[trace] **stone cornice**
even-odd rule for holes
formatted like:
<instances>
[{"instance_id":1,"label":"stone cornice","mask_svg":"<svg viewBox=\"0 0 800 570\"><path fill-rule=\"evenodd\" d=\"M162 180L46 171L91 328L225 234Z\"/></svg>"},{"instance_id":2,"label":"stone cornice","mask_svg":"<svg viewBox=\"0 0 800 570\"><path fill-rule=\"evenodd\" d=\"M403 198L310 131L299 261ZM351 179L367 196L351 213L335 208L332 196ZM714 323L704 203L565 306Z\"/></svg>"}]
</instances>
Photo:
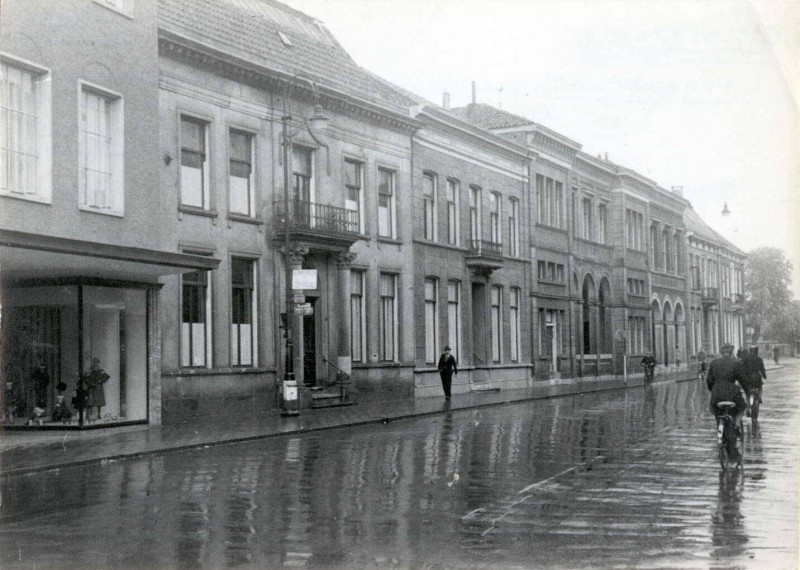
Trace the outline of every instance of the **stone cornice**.
<instances>
[{"instance_id":1,"label":"stone cornice","mask_svg":"<svg viewBox=\"0 0 800 570\"><path fill-rule=\"evenodd\" d=\"M168 55L230 78L280 93L286 84L293 79L290 73L267 67L221 50L215 47L160 27L159 32L159 52L161 56ZM389 108L341 91L321 82L318 86L321 98L326 108L341 111L386 125L401 131L410 133L420 127L421 123L412 117L407 109L401 107ZM310 88L299 82L293 89L293 93L302 94L310 100L312 94Z\"/></svg>"}]
</instances>

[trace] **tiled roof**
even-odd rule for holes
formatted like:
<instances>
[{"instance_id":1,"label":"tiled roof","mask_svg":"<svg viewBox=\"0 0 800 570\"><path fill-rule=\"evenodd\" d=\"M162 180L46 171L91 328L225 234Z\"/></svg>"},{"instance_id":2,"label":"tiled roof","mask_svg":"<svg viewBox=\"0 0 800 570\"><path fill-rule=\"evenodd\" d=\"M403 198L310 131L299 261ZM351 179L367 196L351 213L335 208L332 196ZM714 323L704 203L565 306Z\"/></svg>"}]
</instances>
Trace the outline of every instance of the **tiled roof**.
<instances>
[{"instance_id":1,"label":"tiled roof","mask_svg":"<svg viewBox=\"0 0 800 570\"><path fill-rule=\"evenodd\" d=\"M684 210L684 223L687 230L704 239L722 246L741 254L743 253L740 249L706 224L693 208L689 207Z\"/></svg>"},{"instance_id":2,"label":"tiled roof","mask_svg":"<svg viewBox=\"0 0 800 570\"><path fill-rule=\"evenodd\" d=\"M486 129L492 129L534 124L534 121L521 116L510 113L487 104L477 103L473 103L463 107L452 108L447 111L458 117Z\"/></svg>"},{"instance_id":3,"label":"tiled roof","mask_svg":"<svg viewBox=\"0 0 800 570\"><path fill-rule=\"evenodd\" d=\"M358 66L327 29L318 21L275 0L159 0L159 24L160 28L210 46L216 49L277 71L292 74L303 72L314 76L321 84L387 107L409 107L417 102Z\"/></svg>"}]
</instances>

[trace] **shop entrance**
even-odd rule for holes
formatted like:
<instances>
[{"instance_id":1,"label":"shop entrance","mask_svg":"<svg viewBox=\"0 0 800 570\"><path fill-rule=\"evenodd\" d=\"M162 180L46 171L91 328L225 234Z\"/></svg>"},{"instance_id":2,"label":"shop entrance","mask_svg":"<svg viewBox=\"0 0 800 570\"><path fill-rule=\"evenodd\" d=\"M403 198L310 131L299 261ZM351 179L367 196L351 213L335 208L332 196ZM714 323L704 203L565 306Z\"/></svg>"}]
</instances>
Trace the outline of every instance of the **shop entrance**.
<instances>
[{"instance_id":1,"label":"shop entrance","mask_svg":"<svg viewBox=\"0 0 800 570\"><path fill-rule=\"evenodd\" d=\"M317 384L316 347L316 297L306 297L306 302L310 304L312 308L312 315L303 315L303 363L304 383L309 386L313 386Z\"/></svg>"}]
</instances>

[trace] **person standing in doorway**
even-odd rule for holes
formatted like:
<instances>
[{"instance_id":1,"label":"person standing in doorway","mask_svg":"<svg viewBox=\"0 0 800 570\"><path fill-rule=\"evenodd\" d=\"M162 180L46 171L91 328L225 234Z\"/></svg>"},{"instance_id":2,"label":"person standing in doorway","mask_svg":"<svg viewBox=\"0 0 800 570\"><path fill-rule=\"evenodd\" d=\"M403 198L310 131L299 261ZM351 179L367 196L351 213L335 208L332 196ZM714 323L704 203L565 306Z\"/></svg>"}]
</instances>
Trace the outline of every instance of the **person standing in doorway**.
<instances>
[{"instance_id":1,"label":"person standing in doorway","mask_svg":"<svg viewBox=\"0 0 800 570\"><path fill-rule=\"evenodd\" d=\"M439 360L437 368L441 378L444 395L448 401L451 397L451 387L452 375L458 373L457 368L457 363L455 358L451 353L451 349L449 346L445 346L444 351Z\"/></svg>"}]
</instances>

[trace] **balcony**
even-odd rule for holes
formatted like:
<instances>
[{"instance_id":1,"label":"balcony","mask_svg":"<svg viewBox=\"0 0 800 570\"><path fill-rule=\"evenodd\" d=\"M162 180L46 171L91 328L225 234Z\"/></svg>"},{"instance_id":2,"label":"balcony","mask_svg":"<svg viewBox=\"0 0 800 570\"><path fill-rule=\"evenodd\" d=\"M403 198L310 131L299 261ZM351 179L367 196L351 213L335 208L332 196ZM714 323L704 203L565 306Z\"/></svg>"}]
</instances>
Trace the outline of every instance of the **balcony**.
<instances>
[{"instance_id":1,"label":"balcony","mask_svg":"<svg viewBox=\"0 0 800 570\"><path fill-rule=\"evenodd\" d=\"M467 266L477 273L487 277L495 270L503 267L504 263L502 255L502 244L486 240L469 240L467 244L468 250L465 259Z\"/></svg>"},{"instance_id":2,"label":"balcony","mask_svg":"<svg viewBox=\"0 0 800 570\"><path fill-rule=\"evenodd\" d=\"M294 200L290 201L287 217L284 200L280 200L275 203L273 222L273 238L277 243L285 238L286 223L288 222L290 240L294 242L301 241L316 249L331 251L337 251L348 248L358 239L359 233L358 211L300 200Z\"/></svg>"},{"instance_id":3,"label":"balcony","mask_svg":"<svg viewBox=\"0 0 800 570\"><path fill-rule=\"evenodd\" d=\"M711 306L718 304L719 300L719 289L715 287L705 287L702 291L701 304Z\"/></svg>"}]
</instances>

